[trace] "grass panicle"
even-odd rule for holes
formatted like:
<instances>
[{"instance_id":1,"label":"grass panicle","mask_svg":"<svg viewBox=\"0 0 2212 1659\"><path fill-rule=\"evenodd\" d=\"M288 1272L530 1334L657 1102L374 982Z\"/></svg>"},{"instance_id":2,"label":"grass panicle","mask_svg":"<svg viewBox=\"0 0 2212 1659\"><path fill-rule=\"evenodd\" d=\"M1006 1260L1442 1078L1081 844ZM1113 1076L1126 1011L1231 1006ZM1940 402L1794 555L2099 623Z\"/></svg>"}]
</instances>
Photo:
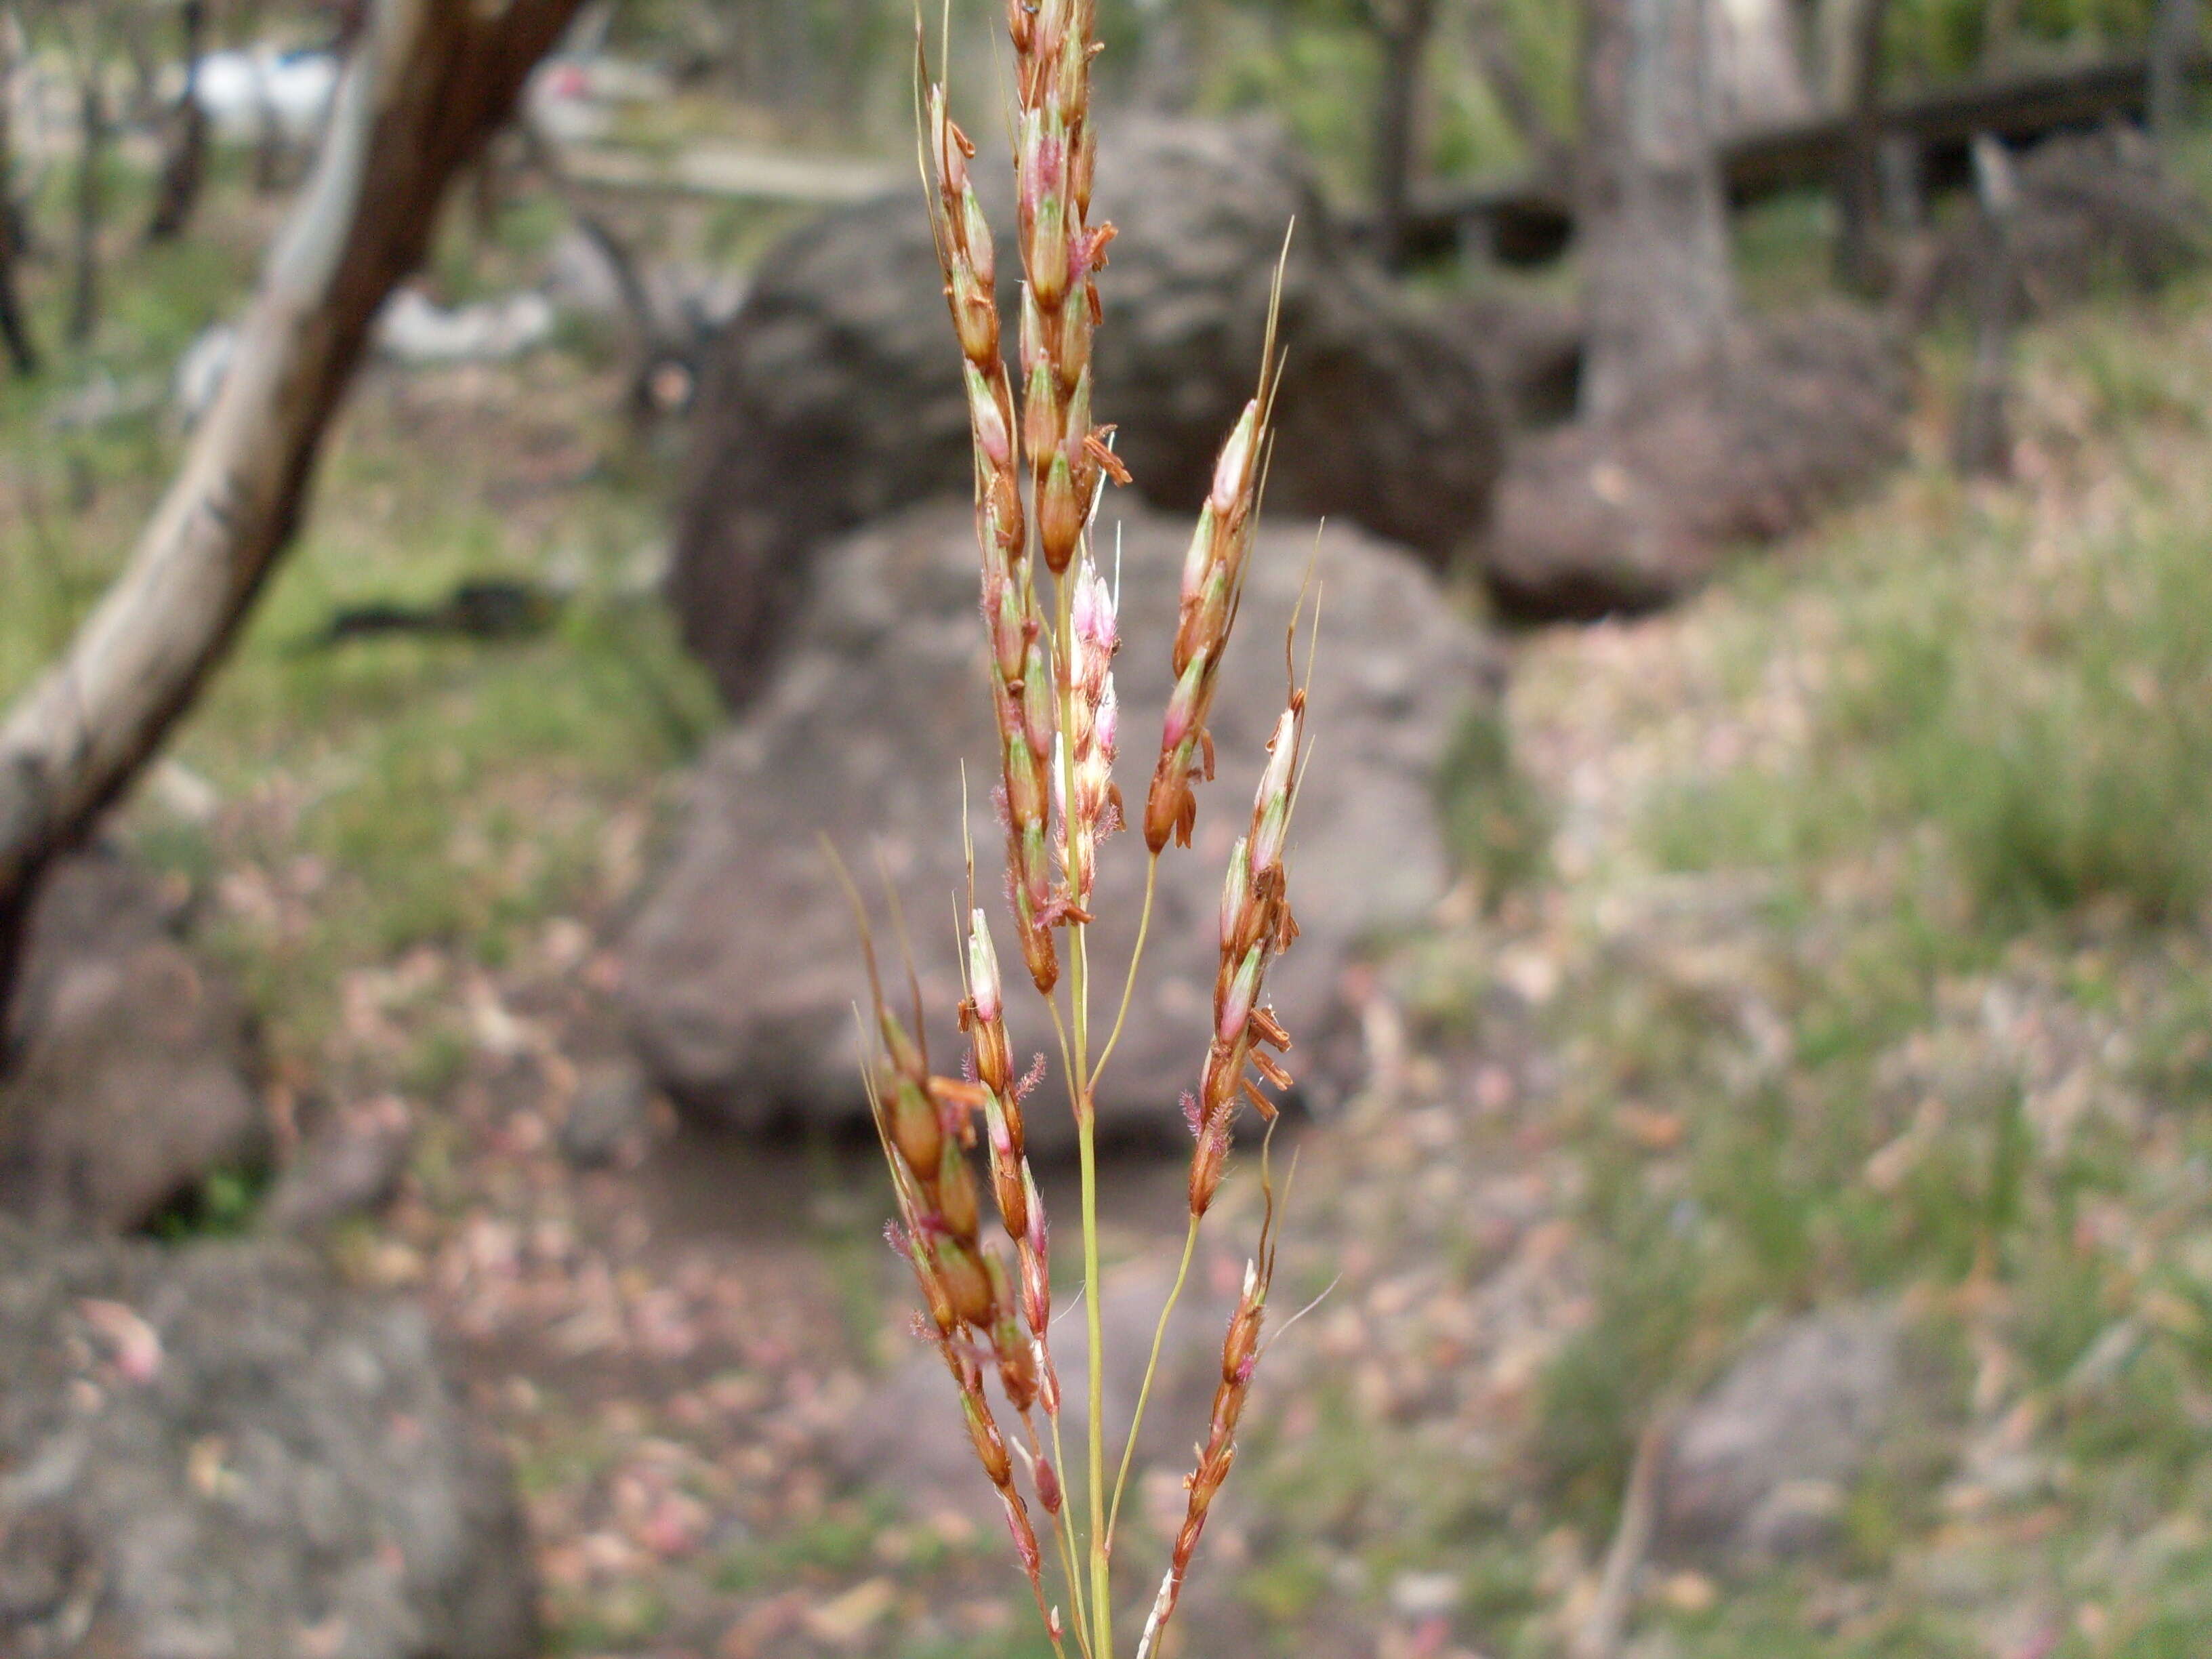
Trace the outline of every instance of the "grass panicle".
<instances>
[{"instance_id":1,"label":"grass panicle","mask_svg":"<svg viewBox=\"0 0 2212 1659\"><path fill-rule=\"evenodd\" d=\"M1223 912L1221 968L1191 1122L1196 1135L1189 1230L1109 1498L1105 1442L1095 1090L1127 1013L1149 928L1159 858L1170 839L1186 847L1214 754L1206 725L1243 590L1265 478L1281 276L1279 265L1258 390L1224 442L1191 547L1170 653L1176 679L1146 810L1146 894L1115 1021L1099 1042L1091 1021L1089 942L1101 846L1125 821L1116 764L1120 714L1111 665L1121 647L1119 569L1109 586L1092 554L1092 527L1106 483L1129 481L1091 407L1093 333L1105 318L1097 284L1114 228L1088 222L1096 155L1089 82L1096 41L1096 0L1010 0L1018 243L1021 256L1018 420L999 323L994 244L969 167L976 154L917 45L919 146L935 240L968 392L983 622L1001 773L996 795L1006 833L1006 888L1024 965L1053 1021L1077 1133L1088 1351L1083 1520L1066 1487L1060 1382L1050 1350L1052 1292L1045 1212L1028 1159L1024 1097L1043 1067L1015 1076L997 950L970 878L961 939L965 994L957 1014L969 1048L962 1079L933 1075L919 1033L886 1006L871 945L868 1091L901 1214L891 1239L914 1271L927 1311L916 1326L952 1373L972 1446L1003 1504L1018 1556L1057 1652L1070 1629L1085 1659L1111 1659L1114 1530L1168 1316L1188 1275L1200 1222L1221 1181L1239 1103L1276 1115L1260 1084L1289 1085L1277 1055L1291 1039L1261 997L1267 966L1295 937L1283 860L1301 761L1305 692L1295 687L1274 735L1249 833L1232 857ZM1267 1218L1224 1355L1223 1380L1164 1586L1143 1641L1148 1652L1173 1609L1210 1506L1229 1468L1252 1374L1273 1255L1274 1200L1268 1188ZM980 1145L1012 1258L981 1237L981 1190L970 1158ZM1048 1595L1030 1497L1049 1520L1070 1616ZM1011 1446L985 1389L992 1371L1022 1434Z\"/></svg>"}]
</instances>

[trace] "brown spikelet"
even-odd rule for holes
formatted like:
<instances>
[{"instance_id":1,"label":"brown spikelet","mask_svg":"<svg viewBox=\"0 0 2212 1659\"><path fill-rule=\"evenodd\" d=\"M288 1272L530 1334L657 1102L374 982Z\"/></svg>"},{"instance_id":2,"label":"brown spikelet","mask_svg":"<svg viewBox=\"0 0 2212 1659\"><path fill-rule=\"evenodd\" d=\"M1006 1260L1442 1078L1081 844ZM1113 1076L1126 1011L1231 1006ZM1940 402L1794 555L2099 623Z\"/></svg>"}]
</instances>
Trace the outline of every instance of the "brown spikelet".
<instances>
[{"instance_id":1,"label":"brown spikelet","mask_svg":"<svg viewBox=\"0 0 2212 1659\"><path fill-rule=\"evenodd\" d=\"M1188 1185L1191 1212L1203 1216L1221 1179L1231 1137L1231 1121L1240 1098L1250 1100L1264 1118L1273 1121L1276 1109L1248 1075L1248 1068L1276 1088L1288 1088L1291 1078L1266 1047L1283 1051L1291 1046L1290 1034L1261 1000L1267 966L1296 934L1290 917L1284 857L1304 732L1304 693L1294 690L1269 745L1269 759L1256 792L1251 830L1232 849L1222 899L1219 962L1213 1005L1214 1025L1194 1109L1198 1136Z\"/></svg>"},{"instance_id":2,"label":"brown spikelet","mask_svg":"<svg viewBox=\"0 0 2212 1659\"><path fill-rule=\"evenodd\" d=\"M1221 448L1183 568L1177 629L1170 659L1176 681L1164 723L1162 739L1145 811L1145 833L1148 848L1158 855L1171 839L1188 847L1195 817L1194 778L1212 779L1215 769L1212 745L1207 726L1219 667L1241 602L1247 562L1256 526L1270 441L1270 417L1280 370L1274 344L1284 266L1278 264L1258 389Z\"/></svg>"},{"instance_id":3,"label":"brown spikelet","mask_svg":"<svg viewBox=\"0 0 2212 1659\"><path fill-rule=\"evenodd\" d=\"M1043 1587L1041 1553L1025 1504L1013 1480L1012 1460L984 1391L981 1370L969 1355L950 1340L939 1340L939 1347L959 1391L971 1442L1000 1499L1016 1553L1031 1587L1040 1614L1050 1623L1052 1617Z\"/></svg>"},{"instance_id":4,"label":"brown spikelet","mask_svg":"<svg viewBox=\"0 0 2212 1659\"><path fill-rule=\"evenodd\" d=\"M1069 569L1080 544L1103 465L1095 452L1091 404L1091 331L1103 313L1096 283L1113 229L1087 225L1096 142L1091 116L1091 61L1097 49L1091 0L1044 0L1014 24L1018 236L1025 276L1019 344L1024 390L1024 437L1036 512L1038 550L1055 576Z\"/></svg>"},{"instance_id":5,"label":"brown spikelet","mask_svg":"<svg viewBox=\"0 0 2212 1659\"><path fill-rule=\"evenodd\" d=\"M928 88L925 117L933 175L931 217L945 291L963 355L975 467L975 520L981 559L981 611L991 647L994 711L1000 733L1008 842L1009 889L1024 963L1040 991L1049 994L1060 972L1050 931L1054 879L1048 849L1048 791L1055 716L1043 652L1044 621L1035 588L1019 484L1014 401L1001 350L997 318L994 243L967 166L975 147L950 117L942 84Z\"/></svg>"}]
</instances>

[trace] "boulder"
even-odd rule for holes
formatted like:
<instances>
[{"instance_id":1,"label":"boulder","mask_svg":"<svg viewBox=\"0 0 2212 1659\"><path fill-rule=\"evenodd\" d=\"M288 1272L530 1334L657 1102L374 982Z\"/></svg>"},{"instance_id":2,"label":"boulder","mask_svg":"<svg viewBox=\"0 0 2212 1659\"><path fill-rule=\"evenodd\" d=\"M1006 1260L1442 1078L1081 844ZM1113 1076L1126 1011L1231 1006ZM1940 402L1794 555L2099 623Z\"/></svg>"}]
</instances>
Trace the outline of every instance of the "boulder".
<instances>
[{"instance_id":1,"label":"boulder","mask_svg":"<svg viewBox=\"0 0 2212 1659\"><path fill-rule=\"evenodd\" d=\"M1486 514L1498 445L1478 368L1449 328L1420 314L1339 236L1288 142L1269 125L1152 122L1104 135L1094 215L1120 229L1100 285L1107 319L1096 343L1096 418L1118 424L1118 447L1146 498L1158 505L1194 510L1220 442L1257 380L1271 287L1286 228L1296 220L1284 281L1281 342L1287 353L1269 494L1277 507L1352 520L1442 562ZM763 684L780 629L824 539L921 498L963 488L971 475L965 400L923 200L919 188L826 216L767 255L746 302L713 349L702 388L669 586L687 641L736 706ZM1000 272L1018 270L1009 207L1000 204ZM1000 282L1011 344L1018 283ZM1007 198L1011 184L979 167Z\"/></svg>"},{"instance_id":2,"label":"boulder","mask_svg":"<svg viewBox=\"0 0 2212 1659\"><path fill-rule=\"evenodd\" d=\"M1586 325L1582 307L1571 297L1550 292L1529 293L1493 285L1447 301L1440 313L1478 364L1505 427L1511 432L1555 426L1571 419L1577 410Z\"/></svg>"},{"instance_id":3,"label":"boulder","mask_svg":"<svg viewBox=\"0 0 2212 1659\"><path fill-rule=\"evenodd\" d=\"M0 1208L46 1228L136 1229L219 1170L260 1163L268 1154L266 1121L249 1079L252 1049L246 1004L229 977L175 936L168 910L149 879L117 856L96 851L66 859L49 873L33 908L8 1035L9 1064L0 1084Z\"/></svg>"},{"instance_id":4,"label":"boulder","mask_svg":"<svg viewBox=\"0 0 2212 1659\"><path fill-rule=\"evenodd\" d=\"M1873 1457L1904 1402L1908 1382L1902 1326L1893 1310L1856 1304L1798 1317L1766 1334L1676 1425L1662 1471L1657 1539L1662 1555L1714 1554L1750 1566L1801 1553L1833 1540L1852 1486Z\"/></svg>"},{"instance_id":5,"label":"boulder","mask_svg":"<svg viewBox=\"0 0 2212 1659\"><path fill-rule=\"evenodd\" d=\"M398 1097L388 1095L340 1106L324 1114L306 1135L270 1190L258 1219L262 1225L278 1231L307 1235L350 1218L382 1208L398 1191L412 1150L414 1125L407 1108Z\"/></svg>"},{"instance_id":6,"label":"boulder","mask_svg":"<svg viewBox=\"0 0 2212 1659\"><path fill-rule=\"evenodd\" d=\"M418 1311L348 1291L303 1253L269 1243L204 1243L172 1253L141 1242L52 1240L0 1222L0 1652L161 1659L313 1653L337 1659L523 1659L538 1652L533 1578L520 1506L504 1460L467 1419L441 1378L427 1325Z\"/></svg>"},{"instance_id":7,"label":"boulder","mask_svg":"<svg viewBox=\"0 0 2212 1659\"><path fill-rule=\"evenodd\" d=\"M981 897L995 921L1018 1058L1055 1049L1050 1027L1026 984L1000 896L1003 842L990 799L997 773L976 599L976 556L969 506L933 503L852 538L827 554L776 676L703 763L687 829L625 941L624 991L637 1047L654 1081L685 1109L738 1126L866 1121L852 1003L865 988L853 923L819 843L826 834L873 889L878 855L902 899L916 943L937 1064L957 1064L951 1015L962 994L946 934L964 878L961 829L963 764ZM1202 791L1194 846L1164 856L1144 977L1098 1100L1109 1127L1180 1134L1179 1091L1195 1085L1211 1007L1221 878L1231 841L1247 829L1265 744L1286 696L1282 642L1309 562L1317 560L1321 639L1310 695L1313 754L1294 829L1290 890L1304 935L1270 974L1269 990L1297 1042L1291 1064L1316 1099L1346 1082L1317 1055L1340 1018L1339 979L1365 939L1420 922L1444 890L1449 873L1432 805L1433 769L1456 722L1498 691L1483 641L1413 561L1352 529L1263 526L1212 719L1221 775ZM1149 779L1170 679L1167 656L1189 521L1154 514L1120 494L1108 501L1098 537L1121 571L1121 781L1135 811ZM1104 843L1092 943L1094 1019L1109 1022L1139 912L1146 858L1133 831ZM1032 1146L1066 1143L1066 1113L1056 1107L1030 1113Z\"/></svg>"},{"instance_id":8,"label":"boulder","mask_svg":"<svg viewBox=\"0 0 2212 1659\"><path fill-rule=\"evenodd\" d=\"M1778 538L1885 476L1903 457L1911 379L1902 338L1874 319L1838 306L1742 325L1716 371L1646 388L1635 404L1602 430L1581 422L1523 436L1514 443L1500 482L1496 516L1477 544L1480 567L1502 611L1522 621L1579 619L1659 608L1702 582L1732 550Z\"/></svg>"},{"instance_id":9,"label":"boulder","mask_svg":"<svg viewBox=\"0 0 2212 1659\"><path fill-rule=\"evenodd\" d=\"M577 1169L589 1170L617 1164L641 1146L650 1122L650 1097L647 1082L635 1061L625 1058L594 1063L584 1068L557 1133L561 1149Z\"/></svg>"},{"instance_id":10,"label":"boulder","mask_svg":"<svg viewBox=\"0 0 2212 1659\"><path fill-rule=\"evenodd\" d=\"M2010 226L2015 278L2010 315L2018 319L2047 315L2081 302L2108 283L2147 293L2203 264L2212 246L2212 214L2197 191L2166 167L2155 146L2136 128L2116 125L2092 133L2062 134L2039 143L2022 155L2014 171L2017 200ZM1987 243L1977 215L1964 212L1934 237L1928 249L1902 272L1899 297L1905 314L1923 325L1944 310L1971 311L1979 295Z\"/></svg>"}]
</instances>

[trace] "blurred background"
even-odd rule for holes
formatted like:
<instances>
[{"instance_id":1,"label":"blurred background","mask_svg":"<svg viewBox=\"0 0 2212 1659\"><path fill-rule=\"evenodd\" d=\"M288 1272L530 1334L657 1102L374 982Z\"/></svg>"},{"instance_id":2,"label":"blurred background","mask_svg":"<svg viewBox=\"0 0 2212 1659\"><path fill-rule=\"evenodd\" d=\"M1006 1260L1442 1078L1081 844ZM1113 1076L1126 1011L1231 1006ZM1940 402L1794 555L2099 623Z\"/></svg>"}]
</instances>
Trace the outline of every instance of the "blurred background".
<instances>
[{"instance_id":1,"label":"blurred background","mask_svg":"<svg viewBox=\"0 0 2212 1659\"><path fill-rule=\"evenodd\" d=\"M1317 1659L2200 1659L2212 1641L2212 167L2195 0L1101 0L1099 213L1115 221L1096 399L1136 478L1104 504L1124 558L1124 772L1148 765L1182 547L1218 443L1250 391L1283 234L1285 379L1266 524L1194 848L1164 865L1157 951L1104 1097L1110 1390L1122 1419L1183 1228L1182 1089L1201 1060L1218 875L1282 696L1275 645L1316 545L1326 599L1291 886L1305 932L1273 986L1297 1080L1275 1338L1170 1652ZM21 0L0 7L0 1654L438 1658L1025 1656L1048 1652L935 1358L913 1339L849 1024L860 963L817 837L900 894L949 1070L964 757L988 769L963 403L915 166L915 20L907 0L511 0L504 8L240 0ZM1210 1224L1139 1453L1121 1591L1148 1603L1260 1207L1249 1146ZM940 42L1012 270L1002 16L960 0ZM1073 1240L1071 1140L1049 1082L1030 1109L1047 1202ZM1118 963L1142 868L1133 837L1107 844L1105 951Z\"/></svg>"}]
</instances>

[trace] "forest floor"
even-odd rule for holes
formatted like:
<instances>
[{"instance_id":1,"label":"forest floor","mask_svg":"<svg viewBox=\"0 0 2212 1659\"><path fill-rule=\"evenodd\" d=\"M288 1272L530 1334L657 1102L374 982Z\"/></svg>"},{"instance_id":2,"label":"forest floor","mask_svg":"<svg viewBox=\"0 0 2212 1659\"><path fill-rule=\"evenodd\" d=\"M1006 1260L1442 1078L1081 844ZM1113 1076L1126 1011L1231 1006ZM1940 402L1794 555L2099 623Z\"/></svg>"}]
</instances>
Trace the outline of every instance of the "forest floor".
<instances>
[{"instance_id":1,"label":"forest floor","mask_svg":"<svg viewBox=\"0 0 2212 1659\"><path fill-rule=\"evenodd\" d=\"M1964 489L1943 468L1960 343L1929 344L1913 459L1887 490L1652 619L1514 637L1505 719L1462 748L1446 797L1468 874L1427 933L1394 949L1363 986L1371 1081L1340 1117L1305 1129L1278 1304L1318 1304L1267 1357L1230 1503L1203 1555L1188 1653L1547 1656L1589 1607L1641 1424L1712 1378L1778 1317L1869 1300L1905 1310L1933 1378L1809 1555L1756 1571L1692 1558L1655 1563L1627 1609L1636 1659L2194 1659L2212 1614L2212 289L2148 300L2115 296L2025 339L2013 482ZM118 833L167 878L255 999L278 1120L388 1097L418 1126L399 1200L332 1242L354 1276L425 1297L521 1471L558 1651L601 1656L1036 1655L1025 1592L968 1492L903 1489L852 1468L854 1422L913 1352L866 1149L719 1140L662 1116L580 1158L569 1115L621 1045L610 1001L620 929L682 804L682 769L717 717L653 596L672 444L623 422L617 353L581 336L514 364L371 372L342 426L305 541ZM70 398L157 374L248 278L268 215L257 210L134 261L92 353L0 399L0 693L20 685L118 560L179 441L161 410L61 419ZM542 633L500 643L419 636L320 643L343 605L440 599L460 579L551 580L564 597ZM1132 1162L1110 1170L1113 1258L1128 1272L1175 1243L1176 1171ZM527 217L495 248L449 248L452 291L527 279L552 228ZM1234 1276L1255 1219L1248 1164L1200 1271ZM1173 1469L1139 1484L1139 1533L1174 1518ZM202 1224L246 1224L247 1188ZM957 1437L951 1401L914 1437Z\"/></svg>"}]
</instances>

